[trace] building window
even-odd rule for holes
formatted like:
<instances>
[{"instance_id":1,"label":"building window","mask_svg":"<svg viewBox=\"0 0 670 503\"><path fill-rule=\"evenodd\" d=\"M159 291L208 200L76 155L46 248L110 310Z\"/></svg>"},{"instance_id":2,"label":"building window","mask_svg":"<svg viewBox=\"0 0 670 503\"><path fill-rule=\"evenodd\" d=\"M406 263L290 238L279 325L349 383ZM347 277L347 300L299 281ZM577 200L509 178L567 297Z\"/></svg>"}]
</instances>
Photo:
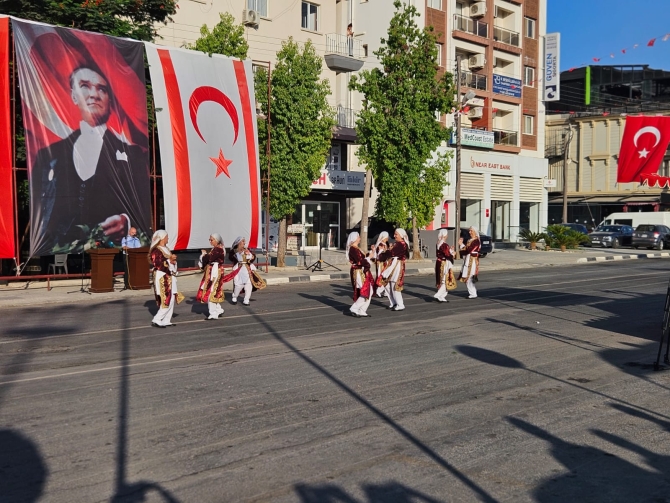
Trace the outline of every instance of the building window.
<instances>
[{"instance_id":1,"label":"building window","mask_svg":"<svg viewBox=\"0 0 670 503\"><path fill-rule=\"evenodd\" d=\"M268 17L268 0L247 0L247 9L257 11L261 17Z\"/></svg>"},{"instance_id":2,"label":"building window","mask_svg":"<svg viewBox=\"0 0 670 503\"><path fill-rule=\"evenodd\" d=\"M302 6L301 27L308 30L313 31L318 31L318 6L309 2L303 1Z\"/></svg>"},{"instance_id":3,"label":"building window","mask_svg":"<svg viewBox=\"0 0 670 503\"><path fill-rule=\"evenodd\" d=\"M523 134L529 135L533 135L534 133L534 117L529 115L524 115L523 118L524 119L523 124Z\"/></svg>"},{"instance_id":4,"label":"building window","mask_svg":"<svg viewBox=\"0 0 670 503\"><path fill-rule=\"evenodd\" d=\"M525 20L525 36L528 38L532 38L532 39L536 38L536 33L535 35L536 27L536 21L533 19L526 17Z\"/></svg>"},{"instance_id":5,"label":"building window","mask_svg":"<svg viewBox=\"0 0 670 503\"><path fill-rule=\"evenodd\" d=\"M427 6L434 9L441 10L442 8L442 0L428 0L427 2Z\"/></svg>"},{"instance_id":6,"label":"building window","mask_svg":"<svg viewBox=\"0 0 670 503\"><path fill-rule=\"evenodd\" d=\"M524 69L524 84L525 86L534 87L535 83L535 70L533 67L525 66Z\"/></svg>"},{"instance_id":7,"label":"building window","mask_svg":"<svg viewBox=\"0 0 670 503\"><path fill-rule=\"evenodd\" d=\"M442 63L442 44L438 43L436 43L437 55L437 59L436 59L438 66L443 66Z\"/></svg>"}]
</instances>

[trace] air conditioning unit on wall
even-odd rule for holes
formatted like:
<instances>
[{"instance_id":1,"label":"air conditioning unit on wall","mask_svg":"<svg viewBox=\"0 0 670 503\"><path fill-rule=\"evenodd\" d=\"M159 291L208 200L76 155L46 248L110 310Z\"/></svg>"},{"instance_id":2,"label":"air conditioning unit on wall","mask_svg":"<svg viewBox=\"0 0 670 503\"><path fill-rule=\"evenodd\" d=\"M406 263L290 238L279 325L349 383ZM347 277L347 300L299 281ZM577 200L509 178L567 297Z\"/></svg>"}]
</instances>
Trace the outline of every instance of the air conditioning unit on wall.
<instances>
[{"instance_id":1,"label":"air conditioning unit on wall","mask_svg":"<svg viewBox=\"0 0 670 503\"><path fill-rule=\"evenodd\" d=\"M482 68L485 66L486 62L485 56L482 54L478 54L471 56L468 60L468 65L470 69L473 69Z\"/></svg>"},{"instance_id":2,"label":"air conditioning unit on wall","mask_svg":"<svg viewBox=\"0 0 670 503\"><path fill-rule=\"evenodd\" d=\"M481 17L485 15L487 11L486 6L486 2L482 1L478 2L476 2L471 5L470 10L470 16L473 17Z\"/></svg>"},{"instance_id":3,"label":"air conditioning unit on wall","mask_svg":"<svg viewBox=\"0 0 670 503\"><path fill-rule=\"evenodd\" d=\"M467 116L472 119L478 119L482 118L483 114L483 108L479 107L474 107L476 108L472 108L467 112Z\"/></svg>"},{"instance_id":4,"label":"air conditioning unit on wall","mask_svg":"<svg viewBox=\"0 0 670 503\"><path fill-rule=\"evenodd\" d=\"M258 26L259 22L259 16L257 11L252 10L248 10L244 9L242 17L242 24L248 26Z\"/></svg>"}]
</instances>

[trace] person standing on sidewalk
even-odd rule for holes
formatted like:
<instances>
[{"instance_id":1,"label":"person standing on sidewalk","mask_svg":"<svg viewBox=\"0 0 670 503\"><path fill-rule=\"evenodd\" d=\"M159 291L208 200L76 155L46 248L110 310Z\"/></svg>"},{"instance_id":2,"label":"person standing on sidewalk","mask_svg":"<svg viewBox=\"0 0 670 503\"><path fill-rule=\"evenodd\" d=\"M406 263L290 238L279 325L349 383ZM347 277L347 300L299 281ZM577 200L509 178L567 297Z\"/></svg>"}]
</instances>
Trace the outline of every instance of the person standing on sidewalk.
<instances>
[{"instance_id":1,"label":"person standing on sidewalk","mask_svg":"<svg viewBox=\"0 0 670 503\"><path fill-rule=\"evenodd\" d=\"M367 310L372 297L374 281L370 269L371 265L368 259L364 253L359 247L361 239L358 232L352 232L348 238L346 248L346 253L351 265L350 275L353 291L353 296L354 304L351 306L350 311L354 317L369 317Z\"/></svg>"},{"instance_id":2,"label":"person standing on sidewalk","mask_svg":"<svg viewBox=\"0 0 670 503\"><path fill-rule=\"evenodd\" d=\"M460 281L466 283L468 291L468 299L472 299L477 298L477 292L474 283L478 281L479 259L479 253L481 247L478 230L474 227L470 227L469 232L470 238L465 245L463 242L463 238L459 238L458 244L463 258L463 264L460 277Z\"/></svg>"},{"instance_id":3,"label":"person standing on sidewalk","mask_svg":"<svg viewBox=\"0 0 670 503\"><path fill-rule=\"evenodd\" d=\"M177 294L173 277L177 273L176 256L167 248L168 236L166 230L159 230L154 233L152 240L148 258L152 268L154 293L159 309L152 321L152 326L162 328L173 325L171 321Z\"/></svg>"},{"instance_id":4,"label":"person standing on sidewalk","mask_svg":"<svg viewBox=\"0 0 670 503\"><path fill-rule=\"evenodd\" d=\"M448 293L447 286L448 283L453 283L453 268L454 258L450 247L447 242L448 237L448 233L447 229L441 229L438 234L438 239L436 247L436 263L435 267L437 292L433 297L440 302L448 302L446 299Z\"/></svg>"},{"instance_id":5,"label":"person standing on sidewalk","mask_svg":"<svg viewBox=\"0 0 670 503\"><path fill-rule=\"evenodd\" d=\"M383 261L388 261L389 264L382 273L382 283L386 288L390 303L388 309L395 311L401 311L405 309L401 291L404 285L405 261L409 258L408 237L406 231L401 228L396 228L394 235L395 243L386 251L380 254L379 259Z\"/></svg>"},{"instance_id":6,"label":"person standing on sidewalk","mask_svg":"<svg viewBox=\"0 0 670 503\"><path fill-rule=\"evenodd\" d=\"M124 264L124 289L130 289L129 276L128 259L128 255L127 250L131 248L140 248L141 244L140 240L137 236L137 231L135 227L130 227L127 236L122 239L122 244Z\"/></svg>"},{"instance_id":7,"label":"person standing on sidewalk","mask_svg":"<svg viewBox=\"0 0 670 503\"><path fill-rule=\"evenodd\" d=\"M224 283L223 279L224 273L225 250L222 238L220 234L215 233L209 236L209 241L212 248L209 252L203 249L199 261L200 268L204 269L203 276L196 298L197 301L208 304L209 320L215 320L225 312L221 305L224 300Z\"/></svg>"}]
</instances>

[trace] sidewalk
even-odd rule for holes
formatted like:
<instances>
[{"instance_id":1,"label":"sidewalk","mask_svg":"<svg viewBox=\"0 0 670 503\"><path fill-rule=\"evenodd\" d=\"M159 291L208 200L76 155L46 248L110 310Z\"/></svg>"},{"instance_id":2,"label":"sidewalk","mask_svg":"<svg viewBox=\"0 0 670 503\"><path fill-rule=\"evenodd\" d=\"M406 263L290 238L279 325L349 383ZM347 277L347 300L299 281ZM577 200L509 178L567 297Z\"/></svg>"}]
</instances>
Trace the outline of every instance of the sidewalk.
<instances>
[{"instance_id":1,"label":"sidewalk","mask_svg":"<svg viewBox=\"0 0 670 503\"><path fill-rule=\"evenodd\" d=\"M568 252L552 251L533 251L522 249L501 249L481 259L480 266L483 272L559 266L570 266L579 267L598 262L653 258L670 258L670 252L656 252L640 253L636 250L628 249L596 249L587 248ZM51 281L51 291L47 290L47 281L23 282L10 282L8 286L0 286L0 307L23 306L38 306L46 304L93 302L103 302L140 297L150 299L153 294L151 290L123 290L123 278L118 276L115 280L115 291L110 293L90 294L80 293L81 280L61 280ZM313 273L301 267L288 267L284 268L270 267L267 274L264 268L259 268L268 285L272 286L298 282L341 281L349 281L349 268L345 265L338 265L340 271L329 267ZM202 274L200 271L184 271L179 276L179 290L187 296L193 296L198 289ZM434 260L408 260L406 264L406 276L434 274ZM88 288L89 280L84 280L84 288Z\"/></svg>"}]
</instances>

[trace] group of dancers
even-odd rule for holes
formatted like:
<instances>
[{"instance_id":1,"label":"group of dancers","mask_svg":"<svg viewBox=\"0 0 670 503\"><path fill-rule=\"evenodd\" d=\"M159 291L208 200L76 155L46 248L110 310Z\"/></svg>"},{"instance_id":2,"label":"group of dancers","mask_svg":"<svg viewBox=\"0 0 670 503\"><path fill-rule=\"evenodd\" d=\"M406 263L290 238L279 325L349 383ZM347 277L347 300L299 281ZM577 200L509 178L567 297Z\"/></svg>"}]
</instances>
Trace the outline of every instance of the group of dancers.
<instances>
[{"instance_id":1,"label":"group of dancers","mask_svg":"<svg viewBox=\"0 0 670 503\"><path fill-rule=\"evenodd\" d=\"M389 243L389 232L381 232L376 243L366 254L360 247L361 238L358 232L352 232L347 238L346 251L351 267L350 274L354 302L349 311L356 317L370 317L367 311L373 295L389 298L389 310L404 311L405 307L402 294L405 274L405 263L409 256L408 235L404 229L398 227L394 233L394 244ZM265 288L266 283L259 275L254 264L257 256L246 247L246 240L241 236L236 239L227 255L221 234L213 233L209 238L211 250L202 249L199 262L203 275L195 300L208 306L208 320L218 320L224 313L224 283L233 281L232 303L237 305L239 296L243 295L242 305L249 306L252 291ZM175 306L185 298L177 289L177 258L168 247L168 233L164 230L159 230L153 235L148 259L152 268L154 292L159 309L152 321L152 326L162 328L174 325L171 320ZM453 272L454 251L447 242L447 229L442 229L438 234L435 271L437 292L433 297L439 302L447 302L448 291L457 287ZM459 279L467 286L469 300L478 297L475 283L478 279L480 242L477 230L471 226L468 240L459 239L458 245L463 261ZM227 274L223 273L226 256L232 264L232 270ZM375 264L375 276L371 271Z\"/></svg>"},{"instance_id":2,"label":"group of dancers","mask_svg":"<svg viewBox=\"0 0 670 503\"><path fill-rule=\"evenodd\" d=\"M249 307L252 292L266 287L266 283L257 272L254 262L256 258L255 254L248 249L244 237L237 237L227 255L221 235L216 233L209 236L210 250L202 249L198 264L204 273L196 297L197 302L208 304L208 320L217 320L224 312L222 305L224 298L223 286L226 282L233 281L232 303L237 305L239 296L244 293L242 304ZM171 321L175 304L180 303L185 297L177 290L177 258L167 246L168 236L166 230L159 230L153 235L148 258L152 268L154 292L159 309L152 321L152 327L163 328L174 325ZM228 274L224 274L224 263L227 256L232 265L232 269Z\"/></svg>"},{"instance_id":3,"label":"group of dancers","mask_svg":"<svg viewBox=\"0 0 670 503\"><path fill-rule=\"evenodd\" d=\"M388 297L389 303L388 310L401 311L405 309L402 294L405 272L405 262L409 257L408 237L405 229L397 228L394 234L394 243L389 245L389 232L381 232L376 243L366 254L360 247L361 238L358 232L353 232L348 236L346 251L351 267L350 273L354 302L350 309L353 317L370 317L367 311L374 293L379 297ZM447 297L448 291L455 289L457 284L453 274L454 252L447 242L448 234L447 229L441 229L438 234L435 271L437 292L433 297L439 302L448 302ZM458 280L466 284L469 300L478 297L475 284L478 280L480 243L477 228L471 227L469 231L469 238L465 243L462 237L458 242L459 251L464 260ZM372 274L372 264L375 264L375 275Z\"/></svg>"}]
</instances>

